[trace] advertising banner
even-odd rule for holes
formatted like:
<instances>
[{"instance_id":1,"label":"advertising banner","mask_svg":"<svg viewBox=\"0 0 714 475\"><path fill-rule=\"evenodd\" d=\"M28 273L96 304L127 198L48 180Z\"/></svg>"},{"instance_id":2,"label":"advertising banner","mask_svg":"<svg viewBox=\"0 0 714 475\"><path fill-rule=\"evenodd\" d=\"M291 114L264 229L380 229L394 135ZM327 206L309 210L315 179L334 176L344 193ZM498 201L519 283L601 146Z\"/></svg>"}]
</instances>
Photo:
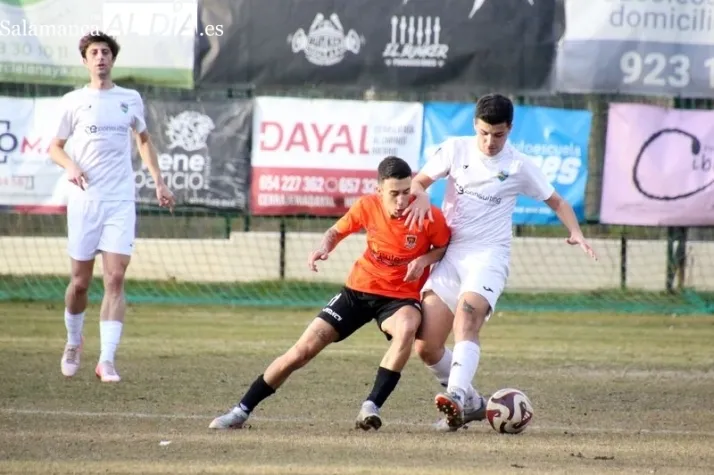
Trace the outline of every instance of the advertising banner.
<instances>
[{"instance_id":1,"label":"advertising banner","mask_svg":"<svg viewBox=\"0 0 714 475\"><path fill-rule=\"evenodd\" d=\"M516 106L513 127L508 141L518 150L530 156L550 180L558 193L571 204L579 221L585 220L585 191L588 175L588 150L592 115L590 111L523 106ZM434 102L425 104L423 151L421 155L422 165L448 137L474 135L475 104ZM522 195L517 201L513 217L513 224L543 225L560 223L557 217L545 203ZM447 181L439 180L429 188L434 205L441 206Z\"/></svg>"},{"instance_id":2,"label":"advertising banner","mask_svg":"<svg viewBox=\"0 0 714 475\"><path fill-rule=\"evenodd\" d=\"M558 0L351 0L314 0L298 3L281 0L204 0L200 12L199 25L217 23L223 18L234 19L221 36L198 38L197 82L204 84L252 83L261 86L299 86L307 84L369 88L428 87L432 89L497 88L501 90L539 90L551 88L558 41L564 28L562 5Z\"/></svg>"},{"instance_id":3,"label":"advertising banner","mask_svg":"<svg viewBox=\"0 0 714 475\"><path fill-rule=\"evenodd\" d=\"M143 84L184 88L192 88L195 44L195 36L220 35L216 24L197 32L198 0L0 0L0 76L5 82L70 85L86 82L88 73L79 51L79 41L83 35L100 31L115 37L121 47L111 76L118 82L130 80Z\"/></svg>"},{"instance_id":4,"label":"advertising banner","mask_svg":"<svg viewBox=\"0 0 714 475\"><path fill-rule=\"evenodd\" d=\"M69 185L62 169L51 161L48 152L54 126L58 116L59 98L40 98L36 99L0 97L0 206L19 210L31 208L45 208L59 210L66 204L67 189Z\"/></svg>"},{"instance_id":5,"label":"advertising banner","mask_svg":"<svg viewBox=\"0 0 714 475\"><path fill-rule=\"evenodd\" d=\"M251 211L256 215L306 214L336 216L345 212L358 197L376 191L378 163L387 156L397 156L406 160L416 173L420 150L423 114L423 106L419 103L344 101L264 97L258 97L255 102L252 157Z\"/></svg>"},{"instance_id":6,"label":"advertising banner","mask_svg":"<svg viewBox=\"0 0 714 475\"><path fill-rule=\"evenodd\" d=\"M200 207L238 211L246 210L250 169L250 146L253 102L248 100L220 101L150 101L146 103L147 125L158 154L159 165L163 178L176 197L177 206ZM155 185L147 168L141 161L139 155L135 152L134 165L138 197L137 203L158 205L155 192Z\"/></svg>"},{"instance_id":7,"label":"advertising banner","mask_svg":"<svg viewBox=\"0 0 714 475\"><path fill-rule=\"evenodd\" d=\"M565 0L567 31L559 51L557 66L557 90L570 93L621 93L665 96L714 97L714 2L706 0L681 0L673 1L651 0Z\"/></svg>"},{"instance_id":8,"label":"advertising banner","mask_svg":"<svg viewBox=\"0 0 714 475\"><path fill-rule=\"evenodd\" d=\"M677 110L637 104L610 104L600 217L601 222L608 224L658 226L714 226L714 111L705 110Z\"/></svg>"}]
</instances>

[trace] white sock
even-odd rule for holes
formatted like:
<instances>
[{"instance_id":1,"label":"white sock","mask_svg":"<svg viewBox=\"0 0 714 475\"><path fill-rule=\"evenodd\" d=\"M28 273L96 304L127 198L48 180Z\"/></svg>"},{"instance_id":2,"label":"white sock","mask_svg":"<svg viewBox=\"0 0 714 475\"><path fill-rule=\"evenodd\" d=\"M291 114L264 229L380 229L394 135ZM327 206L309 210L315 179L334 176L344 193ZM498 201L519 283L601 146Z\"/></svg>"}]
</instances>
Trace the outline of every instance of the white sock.
<instances>
[{"instance_id":1,"label":"white sock","mask_svg":"<svg viewBox=\"0 0 714 475\"><path fill-rule=\"evenodd\" d=\"M439 384L446 388L448 383L451 368L452 356L452 351L448 348L444 348L444 353L440 361L435 364L431 366L427 366L429 370L433 373Z\"/></svg>"},{"instance_id":2,"label":"white sock","mask_svg":"<svg viewBox=\"0 0 714 475\"><path fill-rule=\"evenodd\" d=\"M450 376L453 356L452 351L448 348L444 348L444 353L440 361L434 365L426 367L433 373L439 384L445 388L448 387ZM466 390L466 400L474 399L479 395L470 383Z\"/></svg>"},{"instance_id":3,"label":"white sock","mask_svg":"<svg viewBox=\"0 0 714 475\"><path fill-rule=\"evenodd\" d=\"M100 321L100 331L101 351L99 359L100 362L108 361L113 363L116 350L121 338L123 323L118 321Z\"/></svg>"},{"instance_id":4,"label":"white sock","mask_svg":"<svg viewBox=\"0 0 714 475\"><path fill-rule=\"evenodd\" d=\"M454 393L462 397L465 403L470 394L469 388L473 392L472 382L477 370L480 356L480 347L477 343L470 341L462 341L455 344L453 355L453 361L447 388L447 391Z\"/></svg>"},{"instance_id":5,"label":"white sock","mask_svg":"<svg viewBox=\"0 0 714 475\"><path fill-rule=\"evenodd\" d=\"M67 332L67 344L74 346L80 346L84 321L84 312L75 315L70 313L69 310L65 309L64 316L65 325Z\"/></svg>"}]
</instances>

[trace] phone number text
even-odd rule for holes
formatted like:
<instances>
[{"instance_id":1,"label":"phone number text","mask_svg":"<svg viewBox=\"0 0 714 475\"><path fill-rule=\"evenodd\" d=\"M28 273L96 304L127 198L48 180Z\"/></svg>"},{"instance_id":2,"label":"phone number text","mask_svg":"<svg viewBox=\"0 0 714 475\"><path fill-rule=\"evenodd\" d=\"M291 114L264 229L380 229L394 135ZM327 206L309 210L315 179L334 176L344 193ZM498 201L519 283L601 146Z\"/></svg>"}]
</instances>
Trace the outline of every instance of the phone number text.
<instances>
[{"instance_id":1,"label":"phone number text","mask_svg":"<svg viewBox=\"0 0 714 475\"><path fill-rule=\"evenodd\" d=\"M370 194L376 192L377 180L373 178L339 177L308 176L292 175L280 175L266 174L260 176L258 180L258 191L264 192L302 193L337 194Z\"/></svg>"}]
</instances>

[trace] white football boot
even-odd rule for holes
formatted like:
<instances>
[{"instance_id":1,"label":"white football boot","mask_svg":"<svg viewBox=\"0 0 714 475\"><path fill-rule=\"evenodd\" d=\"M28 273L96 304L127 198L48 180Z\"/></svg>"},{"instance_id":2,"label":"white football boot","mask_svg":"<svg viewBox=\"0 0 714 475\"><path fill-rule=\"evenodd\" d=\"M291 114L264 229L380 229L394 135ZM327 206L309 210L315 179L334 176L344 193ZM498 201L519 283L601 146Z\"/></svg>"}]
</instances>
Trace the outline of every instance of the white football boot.
<instances>
[{"instance_id":1,"label":"white football boot","mask_svg":"<svg viewBox=\"0 0 714 475\"><path fill-rule=\"evenodd\" d=\"M95 369L95 373L98 379L102 382L119 382L121 379L117 372L113 363L108 361L104 361L98 363Z\"/></svg>"},{"instance_id":2,"label":"white football boot","mask_svg":"<svg viewBox=\"0 0 714 475\"><path fill-rule=\"evenodd\" d=\"M80 366L80 358L83 348L84 338L82 335L81 341L79 345L72 345L66 344L64 350L61 360L61 372L66 377L73 377L77 372Z\"/></svg>"},{"instance_id":3,"label":"white football boot","mask_svg":"<svg viewBox=\"0 0 714 475\"><path fill-rule=\"evenodd\" d=\"M433 426L437 431L444 432L453 432L471 422L480 421L484 420L486 417L486 407L487 399L482 396L477 396L479 397L467 399L464 405L463 414L463 422L461 426L455 426L449 425L448 416L441 419Z\"/></svg>"},{"instance_id":4,"label":"white football boot","mask_svg":"<svg viewBox=\"0 0 714 475\"><path fill-rule=\"evenodd\" d=\"M237 429L242 429L249 416L249 414L242 410L240 407L236 406L225 414L216 418L210 423L209 428L212 429L222 430Z\"/></svg>"},{"instance_id":5,"label":"white football boot","mask_svg":"<svg viewBox=\"0 0 714 475\"><path fill-rule=\"evenodd\" d=\"M446 422L448 426L457 429L464 424L464 403L460 395L452 392L445 392L437 394L434 401L437 409L445 415Z\"/></svg>"},{"instance_id":6,"label":"white football boot","mask_svg":"<svg viewBox=\"0 0 714 475\"><path fill-rule=\"evenodd\" d=\"M371 429L377 430L382 426L382 421L379 413L380 411L378 407L371 401L364 401L355 423L355 427L367 431Z\"/></svg>"}]
</instances>

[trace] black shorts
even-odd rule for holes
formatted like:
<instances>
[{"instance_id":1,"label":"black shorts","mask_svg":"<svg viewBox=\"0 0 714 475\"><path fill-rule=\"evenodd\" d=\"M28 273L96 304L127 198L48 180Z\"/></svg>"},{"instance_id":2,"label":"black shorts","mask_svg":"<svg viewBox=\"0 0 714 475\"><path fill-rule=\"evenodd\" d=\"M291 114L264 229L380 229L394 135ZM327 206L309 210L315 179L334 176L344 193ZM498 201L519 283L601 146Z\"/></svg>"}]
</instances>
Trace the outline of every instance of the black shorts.
<instances>
[{"instance_id":1,"label":"black shorts","mask_svg":"<svg viewBox=\"0 0 714 475\"><path fill-rule=\"evenodd\" d=\"M317 316L334 327L338 334L337 342L347 338L363 326L372 320L376 320L379 329L385 333L387 340L391 340L391 336L384 332L381 327L382 323L404 306L411 306L415 308L421 313L421 303L415 299L403 299L388 297L356 291L344 286L341 291L333 297Z\"/></svg>"}]
</instances>

